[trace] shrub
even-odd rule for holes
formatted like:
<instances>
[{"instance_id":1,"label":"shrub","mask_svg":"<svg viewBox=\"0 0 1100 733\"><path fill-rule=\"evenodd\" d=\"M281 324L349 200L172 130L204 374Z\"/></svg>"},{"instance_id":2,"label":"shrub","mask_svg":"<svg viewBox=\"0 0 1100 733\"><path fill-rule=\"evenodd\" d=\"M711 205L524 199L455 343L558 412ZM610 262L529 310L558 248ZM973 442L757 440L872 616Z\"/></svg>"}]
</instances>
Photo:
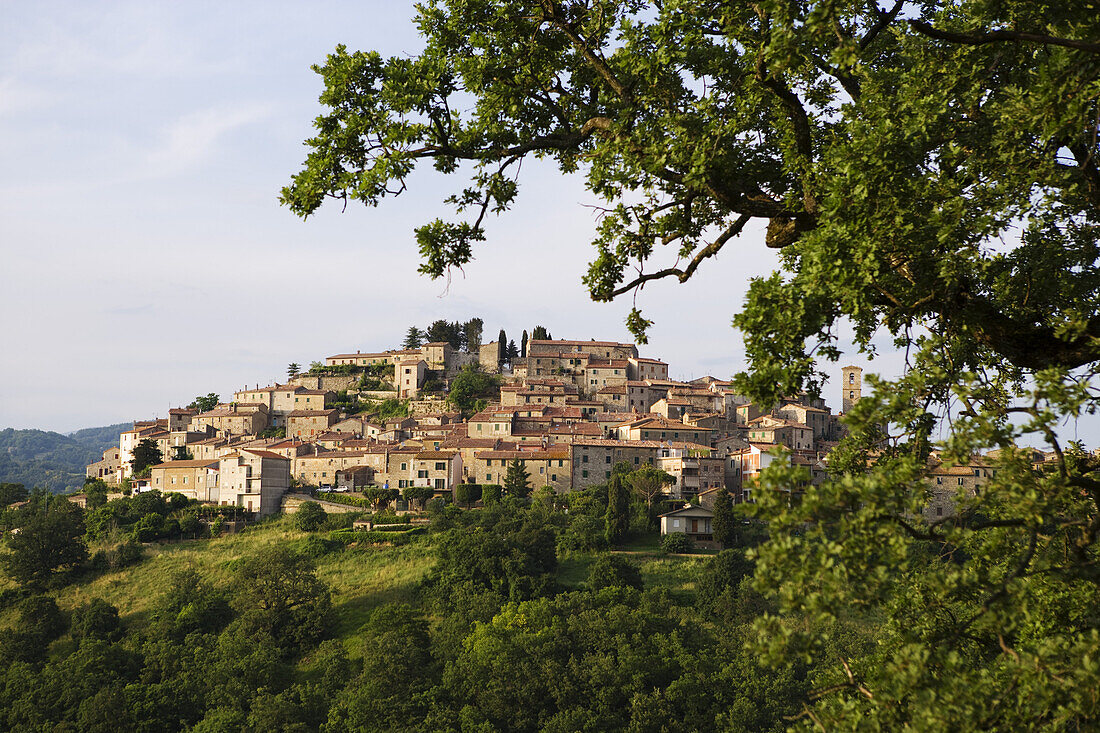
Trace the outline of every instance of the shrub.
<instances>
[{"instance_id":1,"label":"shrub","mask_svg":"<svg viewBox=\"0 0 1100 733\"><path fill-rule=\"evenodd\" d=\"M683 533L672 533L665 535L661 542L661 547L665 552L675 554L684 554L689 553L693 550L694 546L692 539Z\"/></svg>"},{"instance_id":2,"label":"shrub","mask_svg":"<svg viewBox=\"0 0 1100 733\"><path fill-rule=\"evenodd\" d=\"M118 613L118 609L100 598L96 598L88 603L74 609L71 619L71 633L74 640L79 643L84 639L95 639L111 641L117 640L121 634Z\"/></svg>"},{"instance_id":3,"label":"shrub","mask_svg":"<svg viewBox=\"0 0 1100 733\"><path fill-rule=\"evenodd\" d=\"M482 485L482 501L486 504L498 502L501 498L502 490L502 486L495 484Z\"/></svg>"},{"instance_id":4,"label":"shrub","mask_svg":"<svg viewBox=\"0 0 1100 733\"><path fill-rule=\"evenodd\" d=\"M589 589L595 591L610 587L628 587L641 590L643 583L639 567L620 555L605 554L599 557L591 567L587 583Z\"/></svg>"},{"instance_id":5,"label":"shrub","mask_svg":"<svg viewBox=\"0 0 1100 733\"><path fill-rule=\"evenodd\" d=\"M295 526L300 530L306 532L311 532L317 530L325 521L327 516L326 513L319 503L311 501L307 501L300 506L295 514Z\"/></svg>"}]
</instances>

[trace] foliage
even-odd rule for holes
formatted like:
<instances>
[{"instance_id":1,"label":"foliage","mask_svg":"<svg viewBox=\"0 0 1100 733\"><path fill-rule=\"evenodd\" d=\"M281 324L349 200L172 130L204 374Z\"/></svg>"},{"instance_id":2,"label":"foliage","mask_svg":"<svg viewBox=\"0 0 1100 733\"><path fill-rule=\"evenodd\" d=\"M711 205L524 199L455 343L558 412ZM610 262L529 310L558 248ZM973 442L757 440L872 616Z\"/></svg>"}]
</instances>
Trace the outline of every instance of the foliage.
<instances>
[{"instance_id":1,"label":"foliage","mask_svg":"<svg viewBox=\"0 0 1100 733\"><path fill-rule=\"evenodd\" d=\"M319 503L310 501L301 503L294 515L294 522L296 527L302 531L309 532L317 530L324 522L326 518L326 513Z\"/></svg>"},{"instance_id":2,"label":"foliage","mask_svg":"<svg viewBox=\"0 0 1100 733\"><path fill-rule=\"evenodd\" d=\"M461 483L456 485L455 490L455 501L468 508L473 503L480 499L481 493L481 486L467 483Z\"/></svg>"},{"instance_id":3,"label":"foliage","mask_svg":"<svg viewBox=\"0 0 1100 733\"><path fill-rule=\"evenodd\" d=\"M651 466L644 466L623 476L623 480L644 503L646 508L647 526L650 531L654 530L657 525L657 509L658 503L662 498L666 488L675 484L675 478L666 472Z\"/></svg>"},{"instance_id":4,"label":"foliage","mask_svg":"<svg viewBox=\"0 0 1100 733\"><path fill-rule=\"evenodd\" d=\"M286 438L286 426L272 426L265 429L259 433L258 437L263 438Z\"/></svg>"},{"instance_id":5,"label":"foliage","mask_svg":"<svg viewBox=\"0 0 1100 733\"><path fill-rule=\"evenodd\" d=\"M423 507L425 502L435 494L430 487L424 487L410 486L402 490L402 498L411 504L414 502Z\"/></svg>"},{"instance_id":6,"label":"foliage","mask_svg":"<svg viewBox=\"0 0 1100 733\"><path fill-rule=\"evenodd\" d=\"M309 560L280 546L273 546L264 549L243 562L238 571L240 587L231 602L239 615L238 621L244 634L265 634L280 646L296 649L319 640L326 632L332 608L330 590L315 575L314 568Z\"/></svg>"},{"instance_id":7,"label":"foliage","mask_svg":"<svg viewBox=\"0 0 1100 733\"><path fill-rule=\"evenodd\" d=\"M535 597L549 591L553 584L552 575L557 566L554 534L552 530L533 521L531 517L511 518L509 506L498 504L480 511L471 520L479 523L471 527L450 529L440 534L437 543L438 560L426 582L426 590L439 609L453 609L461 596L471 589L481 592L490 592L503 599L522 599Z\"/></svg>"},{"instance_id":8,"label":"foliage","mask_svg":"<svg viewBox=\"0 0 1100 733\"><path fill-rule=\"evenodd\" d=\"M118 445L120 433L131 426L128 422L104 427L82 429L67 435L39 430L17 430L9 428L0 431L0 482L22 484L27 487L44 487L56 492L79 491L85 476L86 466L100 460L105 449Z\"/></svg>"},{"instance_id":9,"label":"foliage","mask_svg":"<svg viewBox=\"0 0 1100 733\"><path fill-rule=\"evenodd\" d=\"M70 623L72 639L78 644L86 640L116 641L122 634L118 613L118 609L100 598L93 598L91 601L73 610Z\"/></svg>"},{"instance_id":10,"label":"foliage","mask_svg":"<svg viewBox=\"0 0 1100 733\"><path fill-rule=\"evenodd\" d=\"M368 487L363 491L363 495L375 510L379 511L393 501L400 497L400 493L398 489L377 487Z\"/></svg>"},{"instance_id":11,"label":"foliage","mask_svg":"<svg viewBox=\"0 0 1100 733\"><path fill-rule=\"evenodd\" d=\"M288 363L287 370L286 370L288 379L292 379L300 373L301 369L300 365L295 362Z\"/></svg>"},{"instance_id":12,"label":"foliage","mask_svg":"<svg viewBox=\"0 0 1100 733\"><path fill-rule=\"evenodd\" d=\"M503 486L504 492L510 496L518 498L526 498L530 493L531 489L529 481L529 473L521 460L516 459L509 462Z\"/></svg>"},{"instance_id":13,"label":"foliage","mask_svg":"<svg viewBox=\"0 0 1100 733\"><path fill-rule=\"evenodd\" d=\"M415 326L410 326L408 330L402 346L403 349L419 349L424 342L426 335L422 330Z\"/></svg>"},{"instance_id":14,"label":"foliage","mask_svg":"<svg viewBox=\"0 0 1100 733\"><path fill-rule=\"evenodd\" d=\"M139 476L145 473L147 469L154 465L160 464L163 460L163 455L155 440L151 439L142 439L133 451L133 457L130 463L134 475Z\"/></svg>"},{"instance_id":15,"label":"foliage","mask_svg":"<svg viewBox=\"0 0 1100 733\"><path fill-rule=\"evenodd\" d=\"M732 547L737 542L738 530L737 525L738 521L734 513L732 498L726 490L719 490L714 500L712 526L714 540L723 547Z\"/></svg>"},{"instance_id":16,"label":"foliage","mask_svg":"<svg viewBox=\"0 0 1100 733\"><path fill-rule=\"evenodd\" d=\"M626 537L629 527L629 496L621 474L615 473L608 483L607 494L607 506L605 516L605 536L608 544L613 545L621 543Z\"/></svg>"},{"instance_id":17,"label":"foliage","mask_svg":"<svg viewBox=\"0 0 1100 733\"><path fill-rule=\"evenodd\" d=\"M198 396L186 407L189 409L196 409L200 412L207 412L214 409L220 402L220 395L211 392L204 396Z\"/></svg>"},{"instance_id":18,"label":"foliage","mask_svg":"<svg viewBox=\"0 0 1100 733\"><path fill-rule=\"evenodd\" d=\"M552 336L548 330L544 326L536 325L531 333L531 340L551 340Z\"/></svg>"},{"instance_id":19,"label":"foliage","mask_svg":"<svg viewBox=\"0 0 1100 733\"><path fill-rule=\"evenodd\" d=\"M394 398L389 398L375 403L365 403L364 410L370 411L373 418L380 421L384 421L392 419L409 417L409 401L404 399Z\"/></svg>"},{"instance_id":20,"label":"foliage","mask_svg":"<svg viewBox=\"0 0 1100 733\"><path fill-rule=\"evenodd\" d=\"M482 487L482 500L486 505L499 502L502 496L502 486L495 484L484 484Z\"/></svg>"},{"instance_id":21,"label":"foliage","mask_svg":"<svg viewBox=\"0 0 1100 733\"><path fill-rule=\"evenodd\" d=\"M499 399L501 382L498 376L484 373L478 363L472 363L463 367L459 374L452 379L447 399L448 403L462 412L464 416L468 416L483 408L490 399Z\"/></svg>"},{"instance_id":22,"label":"foliage","mask_svg":"<svg viewBox=\"0 0 1100 733\"><path fill-rule=\"evenodd\" d=\"M75 568L87 558L87 549L84 539L83 510L66 499L37 494L31 503L17 510L11 520L15 528L6 541L10 552L2 560L7 574L20 583L35 587L43 586L57 572Z\"/></svg>"},{"instance_id":23,"label":"foliage","mask_svg":"<svg viewBox=\"0 0 1100 733\"><path fill-rule=\"evenodd\" d=\"M668 553L678 553L676 554L690 553L694 547L694 543L692 539L684 533L675 532L664 535L661 541L661 549Z\"/></svg>"},{"instance_id":24,"label":"foliage","mask_svg":"<svg viewBox=\"0 0 1100 733\"><path fill-rule=\"evenodd\" d=\"M590 568L587 585L590 590L596 591L611 587L631 588L642 591L643 583L639 567L623 556L614 554L603 554L597 558Z\"/></svg>"},{"instance_id":25,"label":"foliage","mask_svg":"<svg viewBox=\"0 0 1100 733\"><path fill-rule=\"evenodd\" d=\"M22 483L0 483L0 507L6 507L11 504L25 500L30 494Z\"/></svg>"},{"instance_id":26,"label":"foliage","mask_svg":"<svg viewBox=\"0 0 1100 733\"><path fill-rule=\"evenodd\" d=\"M888 383L874 380L848 418L852 438L829 463L835 479L792 495L805 474L777 466L765 472L758 511L772 536L761 548L761 587L777 589L783 613L762 626L772 658L821 654L825 642L809 633L846 609L897 616L877 656L844 672L812 712L821 728L933 729L1083 727L1098 714L1093 660L1100 652L1100 619L1081 610L1095 605L1100 483L1057 439L1061 424L1097 409L1096 365L1100 357L1100 283L1095 232L1100 201L1097 131L1097 13L1088 3L701 3L471 3L440 0L421 5L422 54L391 59L338 49L321 68L328 112L320 119L306 166L283 193L283 201L304 216L332 195L377 204L424 159L445 174L472 174L473 182L451 201L473 221L432 223L417 231L426 273L438 277L470 260L487 212L508 209L518 192L512 173L528 155L549 158L565 173L583 168L590 190L606 202L586 283L594 298L605 301L663 276L686 280L754 221L766 224L766 243L780 250L782 272L755 281L736 321L753 368L737 382L762 405L822 384L815 356L838 360L836 333L850 328L863 352L890 338L907 353L905 375ZM973 454L995 449L980 496L958 496L959 518L923 519L930 452L965 466ZM1060 454L1054 473L1035 472L1015 443L1039 440ZM627 322L641 339L649 321L632 308ZM886 444L877 426L892 426ZM940 439L939 421L954 422Z\"/></svg>"},{"instance_id":27,"label":"foliage","mask_svg":"<svg viewBox=\"0 0 1100 733\"><path fill-rule=\"evenodd\" d=\"M463 339L467 351L471 353L478 353L480 347L482 343L483 319L474 317L463 324Z\"/></svg>"}]
</instances>

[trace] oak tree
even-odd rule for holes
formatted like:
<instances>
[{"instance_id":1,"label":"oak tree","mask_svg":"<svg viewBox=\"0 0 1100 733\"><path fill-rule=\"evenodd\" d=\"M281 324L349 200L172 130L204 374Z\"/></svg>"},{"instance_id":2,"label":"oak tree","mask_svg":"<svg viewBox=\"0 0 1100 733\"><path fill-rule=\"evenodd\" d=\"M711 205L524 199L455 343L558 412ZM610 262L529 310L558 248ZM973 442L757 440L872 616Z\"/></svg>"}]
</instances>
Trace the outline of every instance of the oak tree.
<instances>
[{"instance_id":1,"label":"oak tree","mask_svg":"<svg viewBox=\"0 0 1100 733\"><path fill-rule=\"evenodd\" d=\"M868 358L891 339L906 359L902 377L868 379L870 390L847 416L850 437L830 458L831 479L793 496L805 472L775 464L761 476L756 513L770 524L757 572L760 589L775 593L782 613L759 622L763 647L775 658L823 654L822 626L847 613L889 618L876 654L839 665L808 716L825 728L979 728L1085 727L1100 714L1098 618L1100 479L1091 463L1060 440L1061 425L1100 408L1096 382L1100 351L1100 133L1100 14L1090 2L790 2L716 3L705 0L428 0L417 11L425 48L419 55L389 58L339 47L317 70L326 85L306 165L282 194L282 202L304 217L330 198L376 204L397 193L422 161L444 175L470 175L451 198L457 219L431 221L415 231L425 273L436 278L471 260L489 214L507 211L519 192L521 162L536 157L566 173L581 172L602 209L586 283L594 300L607 301L661 279L685 282L763 228L766 245L778 251L779 272L753 282L735 319L752 368L737 378L738 387L761 404L822 385L828 362L842 358L837 335L843 330ZM951 516L925 519L929 458L968 466L983 451L981 493L959 493ZM1021 443L1044 444L1055 470L1036 471ZM642 342L650 320L632 306L626 323Z\"/></svg>"}]
</instances>

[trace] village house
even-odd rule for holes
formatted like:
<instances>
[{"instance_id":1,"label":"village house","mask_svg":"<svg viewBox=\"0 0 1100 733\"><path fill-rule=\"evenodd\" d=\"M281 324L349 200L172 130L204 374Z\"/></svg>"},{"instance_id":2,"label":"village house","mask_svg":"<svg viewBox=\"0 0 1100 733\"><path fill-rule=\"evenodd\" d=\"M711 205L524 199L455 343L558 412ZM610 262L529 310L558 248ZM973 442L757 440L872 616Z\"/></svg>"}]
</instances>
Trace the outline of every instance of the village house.
<instances>
[{"instance_id":1,"label":"village house","mask_svg":"<svg viewBox=\"0 0 1100 733\"><path fill-rule=\"evenodd\" d=\"M710 446L713 430L700 426L689 426L682 422L671 420L655 415L649 415L632 420L616 427L616 434L620 440L669 440L690 442Z\"/></svg>"},{"instance_id":2,"label":"village house","mask_svg":"<svg viewBox=\"0 0 1100 733\"><path fill-rule=\"evenodd\" d=\"M185 432L189 429L191 418L198 414L199 410L191 408L169 408L168 429L170 433Z\"/></svg>"},{"instance_id":3,"label":"village house","mask_svg":"<svg viewBox=\"0 0 1100 733\"><path fill-rule=\"evenodd\" d=\"M671 475L676 481L667 491L672 497L692 501L703 492L716 488L725 488L725 459L721 457L711 457L711 450L703 446L674 448L662 450L656 461L657 468Z\"/></svg>"},{"instance_id":4,"label":"village house","mask_svg":"<svg viewBox=\"0 0 1100 733\"><path fill-rule=\"evenodd\" d=\"M557 493L567 493L571 487L571 463L570 452L567 447L552 447L538 450L488 450L477 453L474 474L475 483L504 485L510 462L518 460L527 471L529 478L528 483L533 491L547 486Z\"/></svg>"},{"instance_id":5,"label":"village house","mask_svg":"<svg viewBox=\"0 0 1100 733\"><path fill-rule=\"evenodd\" d=\"M119 447L112 447L103 451L101 460L86 466L86 477L100 479L108 483L116 484L121 483L121 452Z\"/></svg>"},{"instance_id":6,"label":"village house","mask_svg":"<svg viewBox=\"0 0 1100 733\"><path fill-rule=\"evenodd\" d=\"M987 460L975 455L966 465L951 465L943 462L934 454L929 460L929 471L926 479L928 502L924 510L924 518L931 522L941 521L957 516L959 502L979 495L983 486L995 475Z\"/></svg>"},{"instance_id":7,"label":"village house","mask_svg":"<svg viewBox=\"0 0 1100 733\"><path fill-rule=\"evenodd\" d=\"M705 508L689 504L681 508L660 516L660 530L662 536L677 533L685 534L699 546L710 546L713 542L713 512Z\"/></svg>"},{"instance_id":8,"label":"village house","mask_svg":"<svg viewBox=\"0 0 1100 733\"><path fill-rule=\"evenodd\" d=\"M635 381L648 380L646 379L668 380L668 364L660 360L656 359L637 357L628 357L628 379Z\"/></svg>"},{"instance_id":9,"label":"village house","mask_svg":"<svg viewBox=\"0 0 1100 733\"><path fill-rule=\"evenodd\" d=\"M193 416L188 429L193 432L200 432L210 428L222 435L257 434L267 428L269 423L267 406L260 403L246 403L240 404L233 403L218 406L209 411Z\"/></svg>"},{"instance_id":10,"label":"village house","mask_svg":"<svg viewBox=\"0 0 1100 733\"><path fill-rule=\"evenodd\" d=\"M279 512L283 496L290 487L290 460L270 451L245 449L222 458L219 462L219 475L218 504L237 506L261 516L266 516Z\"/></svg>"},{"instance_id":11,"label":"village house","mask_svg":"<svg viewBox=\"0 0 1100 733\"><path fill-rule=\"evenodd\" d=\"M150 476L151 487L164 493L175 492L194 500L207 503L217 503L219 495L219 460L179 460L163 463L152 467Z\"/></svg>"},{"instance_id":12,"label":"village house","mask_svg":"<svg viewBox=\"0 0 1100 733\"><path fill-rule=\"evenodd\" d=\"M415 398L426 379L427 363L422 359L408 359L397 363L394 367L394 383L400 398Z\"/></svg>"},{"instance_id":13,"label":"village house","mask_svg":"<svg viewBox=\"0 0 1100 733\"><path fill-rule=\"evenodd\" d=\"M287 414L286 437L309 439L328 431L338 418L338 411L334 409L324 409L320 410L297 410Z\"/></svg>"}]
</instances>

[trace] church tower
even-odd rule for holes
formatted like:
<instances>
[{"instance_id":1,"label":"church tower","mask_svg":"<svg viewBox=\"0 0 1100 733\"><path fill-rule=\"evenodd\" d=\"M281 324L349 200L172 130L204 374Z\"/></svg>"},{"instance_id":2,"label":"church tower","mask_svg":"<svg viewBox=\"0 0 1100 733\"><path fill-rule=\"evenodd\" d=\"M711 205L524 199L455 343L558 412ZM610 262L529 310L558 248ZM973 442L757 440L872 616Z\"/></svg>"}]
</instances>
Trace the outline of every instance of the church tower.
<instances>
[{"instance_id":1,"label":"church tower","mask_svg":"<svg viewBox=\"0 0 1100 733\"><path fill-rule=\"evenodd\" d=\"M841 412L848 413L861 396L862 368L855 366L846 366L841 369L842 375L842 399L841 403L842 407Z\"/></svg>"}]
</instances>

